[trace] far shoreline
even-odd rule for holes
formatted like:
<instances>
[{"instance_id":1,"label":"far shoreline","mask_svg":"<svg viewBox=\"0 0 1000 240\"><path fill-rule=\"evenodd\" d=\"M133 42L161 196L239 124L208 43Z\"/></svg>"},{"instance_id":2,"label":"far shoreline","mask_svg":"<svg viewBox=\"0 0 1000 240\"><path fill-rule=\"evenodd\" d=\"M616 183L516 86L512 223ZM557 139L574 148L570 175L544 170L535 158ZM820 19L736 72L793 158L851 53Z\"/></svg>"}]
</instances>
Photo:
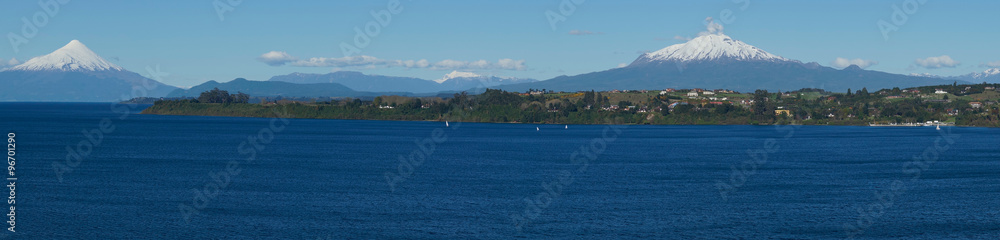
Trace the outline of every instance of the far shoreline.
<instances>
[{"instance_id":1,"label":"far shoreline","mask_svg":"<svg viewBox=\"0 0 1000 240\"><path fill-rule=\"evenodd\" d=\"M447 122L454 123L500 124L505 125L533 125L556 126L560 125L573 126L693 126L697 127L702 126L706 127L727 126L775 127L788 126L809 127L813 126L818 127L844 127L875 128L898 129L927 128L933 128L933 126L880 126L858 125L828 125L806 124L768 125L738 124L574 124L552 123L532 123L510 122L485 122L463 121L422 120L396 120L374 119L347 119L325 118L309 118L291 117L286 119L307 120L353 121L392 122L410 122L433 123L443 123ZM199 117L236 118L249 119L276 119L276 117L240 116L215 115L177 114L169 114L141 113L141 115L164 116ZM942 125L944 127L970 128L997 129L999 127L977 126Z\"/></svg>"}]
</instances>

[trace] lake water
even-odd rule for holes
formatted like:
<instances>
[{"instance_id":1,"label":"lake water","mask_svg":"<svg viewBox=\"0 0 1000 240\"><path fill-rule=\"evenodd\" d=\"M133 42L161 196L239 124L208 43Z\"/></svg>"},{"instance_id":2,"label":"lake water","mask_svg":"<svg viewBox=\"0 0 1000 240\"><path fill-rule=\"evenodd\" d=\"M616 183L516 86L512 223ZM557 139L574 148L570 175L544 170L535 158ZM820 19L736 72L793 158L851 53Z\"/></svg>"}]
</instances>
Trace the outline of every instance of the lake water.
<instances>
[{"instance_id":1,"label":"lake water","mask_svg":"<svg viewBox=\"0 0 1000 240\"><path fill-rule=\"evenodd\" d=\"M0 103L0 129L17 133L16 233L2 233L18 239L116 239L120 238L215 239L324 239L469 238L622 239L649 238L686 239L826 239L853 236L860 239L998 239L1000 228L1000 130L980 128L921 128L724 126L631 126L627 127L456 123L320 120L138 115L138 108L125 115L112 111L111 104L57 103Z\"/></svg>"}]
</instances>

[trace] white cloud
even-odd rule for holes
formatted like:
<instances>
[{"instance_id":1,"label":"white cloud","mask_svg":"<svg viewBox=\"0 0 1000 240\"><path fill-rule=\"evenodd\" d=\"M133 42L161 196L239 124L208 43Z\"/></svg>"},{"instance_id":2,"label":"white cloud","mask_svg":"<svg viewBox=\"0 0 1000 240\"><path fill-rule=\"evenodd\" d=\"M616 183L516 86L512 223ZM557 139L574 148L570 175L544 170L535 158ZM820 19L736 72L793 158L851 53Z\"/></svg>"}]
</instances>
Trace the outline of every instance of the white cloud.
<instances>
[{"instance_id":1,"label":"white cloud","mask_svg":"<svg viewBox=\"0 0 1000 240\"><path fill-rule=\"evenodd\" d=\"M568 33L571 35L576 35L578 36L587 35L604 34L601 32L595 32L583 30L572 30Z\"/></svg>"},{"instance_id":2,"label":"white cloud","mask_svg":"<svg viewBox=\"0 0 1000 240\"><path fill-rule=\"evenodd\" d=\"M852 65L856 65L862 69L866 69L871 66L876 65L879 63L878 61L861 59L849 59L837 57L834 61L831 62L831 66L838 68L846 68Z\"/></svg>"},{"instance_id":3,"label":"white cloud","mask_svg":"<svg viewBox=\"0 0 1000 240\"><path fill-rule=\"evenodd\" d=\"M400 65L404 63L400 62L395 62L382 60L374 57L361 55L363 56L354 56L338 58L324 58L320 57L303 60L297 60L288 62L289 65L299 67L335 67L339 68L348 67L359 67L380 66L393 64ZM281 66L279 65L271 65L274 66Z\"/></svg>"},{"instance_id":4,"label":"white cloud","mask_svg":"<svg viewBox=\"0 0 1000 240\"><path fill-rule=\"evenodd\" d=\"M430 62L426 60L416 60L418 61L412 60L405 60L407 61L402 61L402 66L406 68L426 68L430 66Z\"/></svg>"},{"instance_id":5,"label":"white cloud","mask_svg":"<svg viewBox=\"0 0 1000 240\"><path fill-rule=\"evenodd\" d=\"M947 55L936 57L932 57L921 59L915 59L915 65L929 69L946 68L953 68L959 65L961 62L956 61Z\"/></svg>"},{"instance_id":6,"label":"white cloud","mask_svg":"<svg viewBox=\"0 0 1000 240\"><path fill-rule=\"evenodd\" d=\"M724 26L714 21L714 18L708 16L704 21L704 23L706 30L698 33L697 36L701 37L702 36L717 34L718 35L723 35ZM689 41L694 38L677 35L673 37L674 40L683 41Z\"/></svg>"},{"instance_id":7,"label":"white cloud","mask_svg":"<svg viewBox=\"0 0 1000 240\"><path fill-rule=\"evenodd\" d=\"M469 61L461 61L449 59L434 63L422 68L428 68L434 70L512 70L521 71L526 70L525 60L501 59L495 62L491 62L486 60L480 60L468 62Z\"/></svg>"},{"instance_id":8,"label":"white cloud","mask_svg":"<svg viewBox=\"0 0 1000 240\"><path fill-rule=\"evenodd\" d=\"M13 58L8 61L4 61L3 59L0 59L0 69L16 66L21 64L21 62L15 58Z\"/></svg>"},{"instance_id":9,"label":"white cloud","mask_svg":"<svg viewBox=\"0 0 1000 240\"><path fill-rule=\"evenodd\" d=\"M433 63L425 59L417 60L388 60L364 55L335 58L331 58L317 57L301 60L284 52L273 51L262 55L258 59L258 60L272 66L279 66L286 65L300 67L331 67L336 69L351 68L364 68L368 69L379 68L401 67L406 68L417 68L437 70L512 70L521 71L526 70L525 60L504 59L500 59L494 62L485 60L469 61L461 61L448 59Z\"/></svg>"},{"instance_id":10,"label":"white cloud","mask_svg":"<svg viewBox=\"0 0 1000 240\"><path fill-rule=\"evenodd\" d=\"M620 63L618 66L618 68L623 68L629 65L626 63Z\"/></svg>"},{"instance_id":11,"label":"white cloud","mask_svg":"<svg viewBox=\"0 0 1000 240\"><path fill-rule=\"evenodd\" d=\"M272 51L267 53L263 54L256 59L269 65L274 66L281 66L286 64L290 62L297 61L298 59L284 52Z\"/></svg>"},{"instance_id":12,"label":"white cloud","mask_svg":"<svg viewBox=\"0 0 1000 240\"><path fill-rule=\"evenodd\" d=\"M720 24L716 23L712 17L709 17L705 19L706 31L702 32L701 32L697 35L702 36L714 34L719 34L719 35L723 34L724 27Z\"/></svg>"},{"instance_id":13,"label":"white cloud","mask_svg":"<svg viewBox=\"0 0 1000 240\"><path fill-rule=\"evenodd\" d=\"M1000 61L996 61L992 62L989 62L981 64L980 67L981 67L1000 68Z\"/></svg>"},{"instance_id":14,"label":"white cloud","mask_svg":"<svg viewBox=\"0 0 1000 240\"><path fill-rule=\"evenodd\" d=\"M526 70L525 60L502 59L501 59L497 62L501 68L501 69L512 70Z\"/></svg>"}]
</instances>

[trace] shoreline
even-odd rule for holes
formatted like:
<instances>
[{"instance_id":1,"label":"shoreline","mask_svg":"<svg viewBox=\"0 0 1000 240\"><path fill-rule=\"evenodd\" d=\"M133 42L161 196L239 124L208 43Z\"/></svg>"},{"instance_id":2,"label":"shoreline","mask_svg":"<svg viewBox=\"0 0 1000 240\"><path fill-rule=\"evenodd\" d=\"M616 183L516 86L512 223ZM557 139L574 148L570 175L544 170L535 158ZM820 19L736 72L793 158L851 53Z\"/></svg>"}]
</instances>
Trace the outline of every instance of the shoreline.
<instances>
[{"instance_id":1,"label":"shoreline","mask_svg":"<svg viewBox=\"0 0 1000 240\"><path fill-rule=\"evenodd\" d=\"M581 124L559 123L533 123L511 122L491 122L469 121L447 121L453 123L471 123L494 124L508 124L531 125L550 125L554 126L561 125L584 126L679 126L757 126L761 127L782 126L817 126L840 127L856 127L879 128L913 128L934 127L934 125L929 126L905 125L837 125L826 124L822 125L816 124L789 124L781 125L771 124L767 125L757 124L633 124ZM395 122L414 122L437 123L445 123L446 121L440 120L402 120L380 119L356 119L334 118L314 118L290 117L287 119L314 120L356 121L372 121ZM245 118L250 119L274 119L274 117L241 116L219 115L178 114L139 113L143 115L173 116L210 117ZM995 129L998 127L974 126L963 126L954 124L942 125L940 126L948 127L971 128L980 128Z\"/></svg>"}]
</instances>

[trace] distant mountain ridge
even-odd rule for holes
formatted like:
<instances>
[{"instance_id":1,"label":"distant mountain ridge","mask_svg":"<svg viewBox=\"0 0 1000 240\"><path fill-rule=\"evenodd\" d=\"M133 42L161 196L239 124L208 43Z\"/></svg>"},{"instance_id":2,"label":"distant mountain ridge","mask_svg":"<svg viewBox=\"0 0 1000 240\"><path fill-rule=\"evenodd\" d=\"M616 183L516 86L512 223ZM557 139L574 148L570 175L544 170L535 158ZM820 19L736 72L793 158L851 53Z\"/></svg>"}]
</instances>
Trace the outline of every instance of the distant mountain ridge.
<instances>
[{"instance_id":1,"label":"distant mountain ridge","mask_svg":"<svg viewBox=\"0 0 1000 240\"><path fill-rule=\"evenodd\" d=\"M178 88L155 81L142 76L107 61L92 51L78 40L73 40L65 46L49 54L31 59L19 65L0 72L0 82L4 87L0 92L0 101L53 101L76 102L114 102L128 99L134 97L161 97ZM145 94L145 96L134 96L133 94Z\"/></svg>"},{"instance_id":2,"label":"distant mountain ridge","mask_svg":"<svg viewBox=\"0 0 1000 240\"><path fill-rule=\"evenodd\" d=\"M287 97L302 98L325 97L373 97L383 95L396 95L407 96L413 94L404 92L361 92L353 90L341 84L335 83L293 83L278 81L251 81L243 78L239 78L231 81L222 83L215 81L210 81L188 89L177 89L166 96L175 98L188 97L197 97L203 92L217 88L234 93L240 92L248 94L252 97Z\"/></svg>"},{"instance_id":3,"label":"distant mountain ridge","mask_svg":"<svg viewBox=\"0 0 1000 240\"><path fill-rule=\"evenodd\" d=\"M293 83L338 83L356 91L379 92L399 92L422 93L454 92L483 87L493 87L502 85L538 81L533 79L506 78L491 76L482 76L470 73L453 72L445 76L445 78L434 81L408 77L396 77L376 75L367 75L360 72L346 71L340 71L326 74L318 74L296 73L272 77L267 81L277 81Z\"/></svg>"}]
</instances>

